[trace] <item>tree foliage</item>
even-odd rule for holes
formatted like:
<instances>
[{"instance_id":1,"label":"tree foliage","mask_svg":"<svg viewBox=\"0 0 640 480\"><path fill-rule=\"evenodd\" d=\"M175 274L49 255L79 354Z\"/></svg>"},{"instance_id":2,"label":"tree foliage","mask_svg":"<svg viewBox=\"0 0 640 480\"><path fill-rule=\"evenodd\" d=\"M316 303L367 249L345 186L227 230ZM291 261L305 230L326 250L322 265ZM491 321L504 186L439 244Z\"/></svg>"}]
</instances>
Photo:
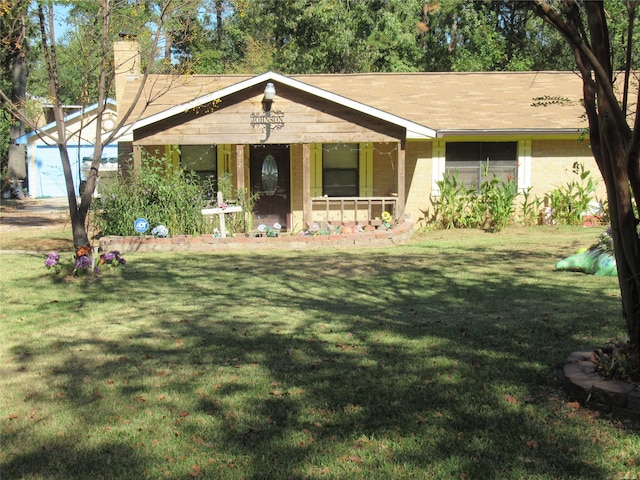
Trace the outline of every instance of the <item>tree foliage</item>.
<instances>
[{"instance_id":1,"label":"tree foliage","mask_svg":"<svg viewBox=\"0 0 640 480\"><path fill-rule=\"evenodd\" d=\"M40 129L39 133L46 142L58 146L68 199L74 244L78 253L91 250L86 224L87 215L92 202L101 161L103 146L115 141L123 125L127 123L132 109L120 110L115 128L109 132L103 133L103 117L113 85L116 66L113 54L113 42L119 38L120 31L129 36L134 32L142 45L142 82L134 98L134 105L142 92L142 86L151 71L173 72L175 66L166 56L172 35L176 35L182 22L181 14L196 4L191 0L75 0L71 2L54 2L41 0L34 2L27 1L23 2L37 18L39 48L42 54L41 59L48 99L51 103L55 124L54 135ZM82 107L96 103L95 120L91 125L95 139L93 156L85 186L78 201L69 159L69 140L63 107L66 88L70 85L77 103ZM14 116L32 128L37 127L25 114L21 104L15 101L4 85L0 85L0 97L3 107ZM59 49L56 28L61 19L57 7L68 6L69 12L65 20L74 19L68 26L66 46ZM75 68L73 73L67 77L65 61Z\"/></svg>"},{"instance_id":2,"label":"tree foliage","mask_svg":"<svg viewBox=\"0 0 640 480\"><path fill-rule=\"evenodd\" d=\"M21 113L26 116L26 106L29 50L28 37L32 29L32 25L28 16L28 2L23 0L17 1L0 0L0 61L0 88L7 92L10 100L19 107ZM26 175L26 167L21 159L24 155L23 149L14 144L14 140L25 132L24 125L17 114L6 107L4 102L1 102L0 117L0 154L3 172L7 169L10 179L23 179Z\"/></svg>"},{"instance_id":3,"label":"tree foliage","mask_svg":"<svg viewBox=\"0 0 640 480\"><path fill-rule=\"evenodd\" d=\"M157 52L151 60L153 72L179 71L206 74L241 73L262 73L268 69L288 73L338 73L361 72L542 70L569 70L574 68L573 54L559 32L532 12L528 1L424 0L265 0L180 0L183 9L165 17ZM64 18L57 20L67 26L64 35L58 38L56 49L59 61L60 93L63 104L87 105L95 102L101 56L97 44L100 34L97 22L100 3L92 0L61 1L54 3L66 6ZM110 42L121 32L135 33L145 50L155 42L149 27L154 25L165 2L161 0L111 0L113 12L110 22ZM49 91L48 75L39 37L31 34L29 47L34 53L29 62L30 73L28 89L31 94L47 98ZM611 2L608 12L615 65L620 66L627 60L619 55L627 31L621 15L624 11L624 2Z\"/></svg>"},{"instance_id":4,"label":"tree foliage","mask_svg":"<svg viewBox=\"0 0 640 480\"><path fill-rule=\"evenodd\" d=\"M287 73L332 73L497 70L566 70L574 67L571 52L559 33L533 14L524 1L496 2L468 0L292 0L181 0L182 9L164 17L160 42L152 59L152 73L177 71L205 74L241 73L260 73L271 70ZM96 101L102 51L95 47L99 41L98 14L101 3L91 0L62 0L54 3L65 6L64 17L56 20L66 26L64 35L57 37L56 52L59 60L60 96L64 104L88 105ZM121 32L135 33L145 51L154 43L151 32L167 0L111 0L110 43ZM34 54L30 62L29 93L43 98L49 95L48 73L39 36L31 35L29 45ZM109 84L109 96L114 94Z\"/></svg>"}]
</instances>

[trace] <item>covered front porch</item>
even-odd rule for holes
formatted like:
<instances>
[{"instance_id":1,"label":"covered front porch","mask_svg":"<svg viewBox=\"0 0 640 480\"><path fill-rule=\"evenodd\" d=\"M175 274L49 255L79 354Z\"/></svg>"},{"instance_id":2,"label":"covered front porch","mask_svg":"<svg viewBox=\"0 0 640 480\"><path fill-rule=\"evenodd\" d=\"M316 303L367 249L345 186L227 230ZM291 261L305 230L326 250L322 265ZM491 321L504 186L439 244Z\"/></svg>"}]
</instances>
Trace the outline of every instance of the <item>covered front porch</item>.
<instances>
[{"instance_id":1,"label":"covered front porch","mask_svg":"<svg viewBox=\"0 0 640 480\"><path fill-rule=\"evenodd\" d=\"M254 226L263 225L271 227L276 224L280 225L283 231L293 231L307 228L317 223L325 223L336 226L381 226L385 217L388 223L394 223L403 215L405 192L405 158L403 145L399 142L371 142L349 143L340 142L327 144L318 143L254 145L221 145L216 149L218 157L215 162L212 157L207 165L201 161L191 162L183 155L179 162L188 169L190 164L198 165L210 172L217 167L217 176L230 175L235 190L248 192L256 197L252 214ZM181 152L189 151L183 145Z\"/></svg>"}]
</instances>

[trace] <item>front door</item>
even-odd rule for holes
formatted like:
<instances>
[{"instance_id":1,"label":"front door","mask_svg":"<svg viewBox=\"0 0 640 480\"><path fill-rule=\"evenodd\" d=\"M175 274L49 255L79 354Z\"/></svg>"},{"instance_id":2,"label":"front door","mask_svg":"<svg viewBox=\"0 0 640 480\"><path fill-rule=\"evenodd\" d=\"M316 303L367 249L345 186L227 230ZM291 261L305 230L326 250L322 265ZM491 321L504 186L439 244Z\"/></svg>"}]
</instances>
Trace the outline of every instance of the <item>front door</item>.
<instances>
[{"instance_id":1,"label":"front door","mask_svg":"<svg viewBox=\"0 0 640 480\"><path fill-rule=\"evenodd\" d=\"M292 228L288 223L290 208L290 152L289 145L257 145L251 146L250 155L250 171L251 193L260 195L254 207L254 228L262 224L272 228L276 223L280 224L283 230Z\"/></svg>"}]
</instances>

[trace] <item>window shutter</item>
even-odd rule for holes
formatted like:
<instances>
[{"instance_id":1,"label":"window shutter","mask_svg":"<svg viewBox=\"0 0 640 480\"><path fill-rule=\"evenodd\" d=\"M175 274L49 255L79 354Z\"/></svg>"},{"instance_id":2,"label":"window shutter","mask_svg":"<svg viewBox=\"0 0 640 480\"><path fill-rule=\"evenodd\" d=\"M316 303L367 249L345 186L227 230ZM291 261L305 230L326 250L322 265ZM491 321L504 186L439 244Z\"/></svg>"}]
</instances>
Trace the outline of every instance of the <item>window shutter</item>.
<instances>
[{"instance_id":1,"label":"window shutter","mask_svg":"<svg viewBox=\"0 0 640 480\"><path fill-rule=\"evenodd\" d=\"M228 144L224 144L220 145L217 145L217 177L219 178L226 173L230 172L230 162L231 158L232 146Z\"/></svg>"},{"instance_id":2,"label":"window shutter","mask_svg":"<svg viewBox=\"0 0 640 480\"><path fill-rule=\"evenodd\" d=\"M323 169L322 154L322 143L312 143L310 146L310 170L311 168L310 177L310 197L318 197L323 195L322 187L323 183L322 173Z\"/></svg>"},{"instance_id":3,"label":"window shutter","mask_svg":"<svg viewBox=\"0 0 640 480\"><path fill-rule=\"evenodd\" d=\"M180 167L180 151L178 145L165 145L165 157L168 161L167 164L167 171L177 171Z\"/></svg>"},{"instance_id":4,"label":"window shutter","mask_svg":"<svg viewBox=\"0 0 640 480\"><path fill-rule=\"evenodd\" d=\"M359 150L359 196L364 197L373 196L373 143L361 143Z\"/></svg>"}]
</instances>

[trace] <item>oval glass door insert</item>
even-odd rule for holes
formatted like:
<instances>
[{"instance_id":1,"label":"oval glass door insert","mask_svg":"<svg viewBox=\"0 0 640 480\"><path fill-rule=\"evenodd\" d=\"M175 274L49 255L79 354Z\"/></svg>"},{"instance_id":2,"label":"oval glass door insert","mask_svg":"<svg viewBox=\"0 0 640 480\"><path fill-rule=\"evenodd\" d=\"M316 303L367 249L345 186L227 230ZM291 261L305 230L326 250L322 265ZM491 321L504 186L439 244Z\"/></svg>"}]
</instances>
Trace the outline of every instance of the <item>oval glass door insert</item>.
<instances>
[{"instance_id":1,"label":"oval glass door insert","mask_svg":"<svg viewBox=\"0 0 640 480\"><path fill-rule=\"evenodd\" d=\"M262 176L262 183L263 189L268 196L274 195L277 188L278 180L278 169L277 164L274 157L270 154L265 157L263 161L261 172Z\"/></svg>"}]
</instances>

